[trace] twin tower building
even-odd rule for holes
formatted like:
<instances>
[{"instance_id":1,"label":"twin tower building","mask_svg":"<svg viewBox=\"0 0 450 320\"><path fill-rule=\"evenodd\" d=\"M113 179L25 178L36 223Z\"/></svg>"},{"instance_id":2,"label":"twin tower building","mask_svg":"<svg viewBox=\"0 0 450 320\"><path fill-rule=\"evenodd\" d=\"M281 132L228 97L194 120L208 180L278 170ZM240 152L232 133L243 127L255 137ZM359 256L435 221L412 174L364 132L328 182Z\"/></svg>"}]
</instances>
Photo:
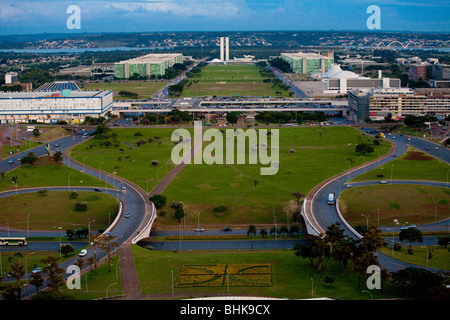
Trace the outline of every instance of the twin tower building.
<instances>
[{"instance_id":1,"label":"twin tower building","mask_svg":"<svg viewBox=\"0 0 450 320\"><path fill-rule=\"evenodd\" d=\"M226 62L229 61L229 37L220 37L220 59L222 62Z\"/></svg>"}]
</instances>

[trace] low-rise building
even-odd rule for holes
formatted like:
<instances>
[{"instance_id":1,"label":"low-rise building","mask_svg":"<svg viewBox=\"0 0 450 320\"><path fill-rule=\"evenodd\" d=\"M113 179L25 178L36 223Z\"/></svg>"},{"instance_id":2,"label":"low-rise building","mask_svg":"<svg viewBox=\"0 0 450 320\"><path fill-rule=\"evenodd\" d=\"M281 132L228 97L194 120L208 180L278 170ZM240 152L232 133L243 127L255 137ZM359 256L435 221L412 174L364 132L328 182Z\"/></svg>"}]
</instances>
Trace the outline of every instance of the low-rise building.
<instances>
[{"instance_id":1,"label":"low-rise building","mask_svg":"<svg viewBox=\"0 0 450 320\"><path fill-rule=\"evenodd\" d=\"M400 89L374 89L367 92L358 90L349 92L348 96L349 114L349 119L357 121L364 121L369 118L372 120L382 120L391 113L393 119L399 120L408 115L419 116L432 115L442 119L450 114L450 90L446 89L439 90L437 89L419 89L415 91L408 88L402 88Z\"/></svg>"},{"instance_id":2,"label":"low-rise building","mask_svg":"<svg viewBox=\"0 0 450 320\"><path fill-rule=\"evenodd\" d=\"M300 52L296 53L282 53L281 56L282 59L289 63L290 66L293 73L308 74L320 73L323 74L327 72L331 67L334 63L333 53L329 53L325 55L316 53L304 52Z\"/></svg>"},{"instance_id":3,"label":"low-rise building","mask_svg":"<svg viewBox=\"0 0 450 320\"><path fill-rule=\"evenodd\" d=\"M149 54L144 56L128 60L115 63L114 68L115 77L119 79L128 79L134 77L144 77L149 78L152 76L156 77L165 75L167 69L173 67L173 65L183 63L183 54Z\"/></svg>"},{"instance_id":4,"label":"low-rise building","mask_svg":"<svg viewBox=\"0 0 450 320\"><path fill-rule=\"evenodd\" d=\"M104 116L113 106L113 91L74 91L66 90L61 92L32 92L26 93L22 92L14 93L0 93L0 123L11 123L26 122L28 123L33 121L45 123L56 123L59 121L65 121L69 123L78 123L86 118L87 116L94 117Z\"/></svg>"}]
</instances>

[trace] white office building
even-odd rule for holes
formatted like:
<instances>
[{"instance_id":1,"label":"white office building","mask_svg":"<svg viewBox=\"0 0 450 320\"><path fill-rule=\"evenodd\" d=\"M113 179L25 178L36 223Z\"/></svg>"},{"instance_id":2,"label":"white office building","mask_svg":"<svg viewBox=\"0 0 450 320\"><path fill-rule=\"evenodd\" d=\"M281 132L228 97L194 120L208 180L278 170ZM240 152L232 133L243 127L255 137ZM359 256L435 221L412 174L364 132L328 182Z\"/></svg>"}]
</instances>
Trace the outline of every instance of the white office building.
<instances>
[{"instance_id":1,"label":"white office building","mask_svg":"<svg viewBox=\"0 0 450 320\"><path fill-rule=\"evenodd\" d=\"M108 111L112 110L113 104L113 91L79 91L81 92L67 90L62 92L36 92L0 93L0 123L15 123L35 121L45 123L56 123L59 121L65 121L69 123L78 123L84 120L88 116L95 117L104 116Z\"/></svg>"}]
</instances>

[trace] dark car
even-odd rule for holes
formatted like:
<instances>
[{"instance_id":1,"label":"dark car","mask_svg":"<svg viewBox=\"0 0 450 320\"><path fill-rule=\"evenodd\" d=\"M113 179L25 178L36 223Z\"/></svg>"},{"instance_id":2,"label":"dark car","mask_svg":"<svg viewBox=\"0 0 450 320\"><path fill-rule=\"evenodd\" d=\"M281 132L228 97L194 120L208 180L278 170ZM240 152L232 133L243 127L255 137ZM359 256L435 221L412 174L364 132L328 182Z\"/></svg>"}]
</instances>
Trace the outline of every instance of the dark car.
<instances>
[{"instance_id":1,"label":"dark car","mask_svg":"<svg viewBox=\"0 0 450 320\"><path fill-rule=\"evenodd\" d=\"M225 232L230 232L233 230L229 227L225 227L227 228L224 228L220 231Z\"/></svg>"},{"instance_id":2,"label":"dark car","mask_svg":"<svg viewBox=\"0 0 450 320\"><path fill-rule=\"evenodd\" d=\"M101 192L101 190L97 188L93 190L96 192Z\"/></svg>"}]
</instances>

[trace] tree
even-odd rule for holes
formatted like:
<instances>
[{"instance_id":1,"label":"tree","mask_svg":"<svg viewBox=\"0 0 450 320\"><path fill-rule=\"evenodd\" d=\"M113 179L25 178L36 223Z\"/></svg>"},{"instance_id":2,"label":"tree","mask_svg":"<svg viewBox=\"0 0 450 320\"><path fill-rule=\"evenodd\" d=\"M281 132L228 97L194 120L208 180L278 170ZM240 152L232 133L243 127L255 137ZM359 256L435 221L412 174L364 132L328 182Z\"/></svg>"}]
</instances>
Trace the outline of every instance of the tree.
<instances>
[{"instance_id":1,"label":"tree","mask_svg":"<svg viewBox=\"0 0 450 320\"><path fill-rule=\"evenodd\" d=\"M327 275L324 280L324 281L329 288L330 284L335 282L335 278L333 277L331 277Z\"/></svg>"},{"instance_id":2,"label":"tree","mask_svg":"<svg viewBox=\"0 0 450 320\"><path fill-rule=\"evenodd\" d=\"M328 250L329 246L325 239L319 236L315 236L313 241L311 245L311 255L314 259L315 258L318 269L319 274L320 273L322 269L323 258L327 255L329 251Z\"/></svg>"},{"instance_id":3,"label":"tree","mask_svg":"<svg viewBox=\"0 0 450 320\"><path fill-rule=\"evenodd\" d=\"M409 228L401 230L399 234L399 239L401 242L406 241L410 242L409 243L409 249L411 253L412 247L412 242L418 242L422 243L423 241L422 232L416 228L414 227L409 227Z\"/></svg>"},{"instance_id":4,"label":"tree","mask_svg":"<svg viewBox=\"0 0 450 320\"><path fill-rule=\"evenodd\" d=\"M58 292L60 285L61 287L64 283L64 276L65 270L59 266L59 260L57 257L51 256L50 255L45 259L41 261L46 265L42 268L43 273L48 273L48 278L49 286L53 291Z\"/></svg>"},{"instance_id":5,"label":"tree","mask_svg":"<svg viewBox=\"0 0 450 320\"><path fill-rule=\"evenodd\" d=\"M382 231L373 226L368 229L368 231L364 233L364 236L362 240L368 252L376 252L379 248L383 246L384 240L382 236L381 235Z\"/></svg>"},{"instance_id":6,"label":"tree","mask_svg":"<svg viewBox=\"0 0 450 320\"><path fill-rule=\"evenodd\" d=\"M14 261L11 266L12 271L11 274L12 278L15 278L16 280L16 288L18 295L18 299L21 300L21 293L20 280L25 277L26 273L25 268L19 261Z\"/></svg>"},{"instance_id":7,"label":"tree","mask_svg":"<svg viewBox=\"0 0 450 320\"><path fill-rule=\"evenodd\" d=\"M40 132L39 129L35 128L34 130L33 128L32 134L36 137L40 136Z\"/></svg>"},{"instance_id":8,"label":"tree","mask_svg":"<svg viewBox=\"0 0 450 320\"><path fill-rule=\"evenodd\" d=\"M338 243L335 243L332 254L333 257L338 263L339 261L340 269L342 268L346 270L348 263L348 262L352 257L352 249L351 240L347 237L342 238Z\"/></svg>"},{"instance_id":9,"label":"tree","mask_svg":"<svg viewBox=\"0 0 450 320\"><path fill-rule=\"evenodd\" d=\"M75 231L72 229L67 229L66 231L66 235L68 239L68 240L72 240L75 236Z\"/></svg>"},{"instance_id":10,"label":"tree","mask_svg":"<svg viewBox=\"0 0 450 320\"><path fill-rule=\"evenodd\" d=\"M60 250L61 250L61 254L65 255L63 256L66 257L71 253L74 252L74 248L73 245L69 244L62 244Z\"/></svg>"},{"instance_id":11,"label":"tree","mask_svg":"<svg viewBox=\"0 0 450 320\"><path fill-rule=\"evenodd\" d=\"M165 196L161 194L156 194L148 199L155 204L154 205L158 208L162 207L166 205L167 200L166 196Z\"/></svg>"},{"instance_id":12,"label":"tree","mask_svg":"<svg viewBox=\"0 0 450 320\"><path fill-rule=\"evenodd\" d=\"M63 160L63 155L61 151L56 151L54 155L53 156L53 161L55 161L59 166Z\"/></svg>"},{"instance_id":13,"label":"tree","mask_svg":"<svg viewBox=\"0 0 450 320\"><path fill-rule=\"evenodd\" d=\"M294 253L295 255L303 258L304 259L308 258L310 261L311 265L313 265L313 257L311 253L311 246L307 246L300 244L296 244L294 248Z\"/></svg>"},{"instance_id":14,"label":"tree","mask_svg":"<svg viewBox=\"0 0 450 320\"><path fill-rule=\"evenodd\" d=\"M289 232L288 232L290 236L292 236L296 233L299 233L300 231L299 226L295 225L291 225L289 229Z\"/></svg>"},{"instance_id":15,"label":"tree","mask_svg":"<svg viewBox=\"0 0 450 320\"><path fill-rule=\"evenodd\" d=\"M102 234L98 239L99 244L101 249L104 250L107 254L108 258L108 262L109 272L111 272L111 252L115 249L113 248L119 247L119 243L115 241L111 241L117 239L117 236L113 236L110 234L108 235Z\"/></svg>"},{"instance_id":16,"label":"tree","mask_svg":"<svg viewBox=\"0 0 450 320\"><path fill-rule=\"evenodd\" d=\"M36 287L36 293L40 292L39 291L39 287L43 286L44 280L41 274L42 273L36 272L38 273L33 273L31 276L30 284Z\"/></svg>"},{"instance_id":17,"label":"tree","mask_svg":"<svg viewBox=\"0 0 450 320\"><path fill-rule=\"evenodd\" d=\"M33 152L29 152L28 155L23 157L20 162L21 162L22 165L26 164L33 165L38 159L38 158Z\"/></svg>"},{"instance_id":18,"label":"tree","mask_svg":"<svg viewBox=\"0 0 450 320\"><path fill-rule=\"evenodd\" d=\"M227 122L228 122L232 124L236 124L241 117L241 116L240 112L235 111L231 111L233 112L227 113L226 118Z\"/></svg>"},{"instance_id":19,"label":"tree","mask_svg":"<svg viewBox=\"0 0 450 320\"><path fill-rule=\"evenodd\" d=\"M183 207L177 207L175 211L175 214L174 215L177 220L181 221L185 216L186 215L184 210Z\"/></svg>"},{"instance_id":20,"label":"tree","mask_svg":"<svg viewBox=\"0 0 450 320\"><path fill-rule=\"evenodd\" d=\"M250 225L248 228L247 233L247 235L256 235L256 233L257 231L255 226L254 225Z\"/></svg>"},{"instance_id":21,"label":"tree","mask_svg":"<svg viewBox=\"0 0 450 320\"><path fill-rule=\"evenodd\" d=\"M279 228L279 233L282 235L286 235L289 231L290 230L286 227L288 226L284 226L284 225Z\"/></svg>"},{"instance_id":22,"label":"tree","mask_svg":"<svg viewBox=\"0 0 450 320\"><path fill-rule=\"evenodd\" d=\"M300 203L300 199L305 197L305 194L304 194L300 192L294 192L290 194L292 195L296 198L297 202L297 205L301 204Z\"/></svg>"},{"instance_id":23,"label":"tree","mask_svg":"<svg viewBox=\"0 0 450 320\"><path fill-rule=\"evenodd\" d=\"M373 153L374 151L374 147L371 145L367 143L360 143L362 144L357 144L355 150L356 148L356 153L363 155Z\"/></svg>"},{"instance_id":24,"label":"tree","mask_svg":"<svg viewBox=\"0 0 450 320\"><path fill-rule=\"evenodd\" d=\"M265 229L261 229L259 234L263 237L261 238L266 238L267 236L267 230Z\"/></svg>"},{"instance_id":25,"label":"tree","mask_svg":"<svg viewBox=\"0 0 450 320\"><path fill-rule=\"evenodd\" d=\"M422 268L417 268L407 267L407 268L391 273L391 277L393 282L401 288L402 288L407 296L416 297L428 297L434 294L444 283L444 277L436 273L434 273Z\"/></svg>"},{"instance_id":26,"label":"tree","mask_svg":"<svg viewBox=\"0 0 450 320\"><path fill-rule=\"evenodd\" d=\"M450 236L445 236L441 237L438 237L438 243L439 245L444 247L447 248L448 244L449 246L450 240Z\"/></svg>"}]
</instances>

